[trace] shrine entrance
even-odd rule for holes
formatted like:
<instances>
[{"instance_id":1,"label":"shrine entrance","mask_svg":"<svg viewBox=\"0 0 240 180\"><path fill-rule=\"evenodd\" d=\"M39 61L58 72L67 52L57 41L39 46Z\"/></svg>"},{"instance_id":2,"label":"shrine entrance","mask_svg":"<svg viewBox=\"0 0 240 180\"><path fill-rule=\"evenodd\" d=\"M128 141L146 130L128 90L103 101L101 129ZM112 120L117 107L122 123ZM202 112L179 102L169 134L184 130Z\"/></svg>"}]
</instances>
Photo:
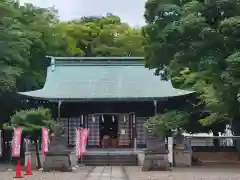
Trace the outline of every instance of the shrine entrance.
<instances>
[{"instance_id":1,"label":"shrine entrance","mask_svg":"<svg viewBox=\"0 0 240 180\"><path fill-rule=\"evenodd\" d=\"M134 139L136 142L136 129L135 114L133 113L104 113L102 114L89 114L87 117L87 126L89 129L88 147L91 148L134 148Z\"/></svg>"},{"instance_id":2,"label":"shrine entrance","mask_svg":"<svg viewBox=\"0 0 240 180\"><path fill-rule=\"evenodd\" d=\"M103 114L100 118L99 124L100 140L100 147L103 148L116 148L118 144L118 139L119 135L118 128L118 116L104 115Z\"/></svg>"}]
</instances>

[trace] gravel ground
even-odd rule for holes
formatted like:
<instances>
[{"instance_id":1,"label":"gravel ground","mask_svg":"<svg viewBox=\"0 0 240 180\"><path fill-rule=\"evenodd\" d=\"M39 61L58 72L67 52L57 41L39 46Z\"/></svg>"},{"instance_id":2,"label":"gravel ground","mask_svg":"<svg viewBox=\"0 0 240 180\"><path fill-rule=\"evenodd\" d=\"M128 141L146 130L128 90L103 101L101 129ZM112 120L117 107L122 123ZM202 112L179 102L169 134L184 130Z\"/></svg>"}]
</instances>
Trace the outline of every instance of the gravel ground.
<instances>
[{"instance_id":1,"label":"gravel ground","mask_svg":"<svg viewBox=\"0 0 240 180\"><path fill-rule=\"evenodd\" d=\"M180 168L173 168L172 171L160 171L142 172L140 166L136 167L124 167L124 171L122 175L121 167L114 166L112 167L98 167L94 168L88 167L82 167L76 171L71 173L49 172L50 173L38 172L32 172L35 174L31 176L25 176L23 180L240 180L240 167L207 167ZM15 173L13 172L0 172L0 180L7 180L14 179ZM125 177L124 173L126 173L128 177Z\"/></svg>"},{"instance_id":2,"label":"gravel ground","mask_svg":"<svg viewBox=\"0 0 240 180\"><path fill-rule=\"evenodd\" d=\"M240 167L201 167L181 168L173 168L172 171L165 171L158 172L160 171L143 172L141 171L141 167L125 167L127 173L129 178L129 180L240 180Z\"/></svg>"}]
</instances>

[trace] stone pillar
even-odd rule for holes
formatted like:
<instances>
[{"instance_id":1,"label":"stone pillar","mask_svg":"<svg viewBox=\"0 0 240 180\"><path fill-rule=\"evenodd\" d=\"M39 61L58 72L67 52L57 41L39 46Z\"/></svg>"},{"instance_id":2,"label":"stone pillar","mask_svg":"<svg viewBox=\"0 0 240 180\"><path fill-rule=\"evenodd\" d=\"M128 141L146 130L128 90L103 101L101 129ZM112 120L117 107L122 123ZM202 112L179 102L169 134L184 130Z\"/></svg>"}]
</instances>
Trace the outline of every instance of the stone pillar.
<instances>
[{"instance_id":1,"label":"stone pillar","mask_svg":"<svg viewBox=\"0 0 240 180\"><path fill-rule=\"evenodd\" d=\"M164 171L171 170L168 158L168 151L165 147L165 145L164 136L160 137L155 137L148 134L147 141L147 150L145 153L145 158L144 163L142 169L142 171L148 171L155 170Z\"/></svg>"},{"instance_id":2,"label":"stone pillar","mask_svg":"<svg viewBox=\"0 0 240 180\"><path fill-rule=\"evenodd\" d=\"M52 136L51 143L50 143L48 152L46 154L44 162L43 169L44 172L48 172L54 170L65 172L70 172L72 171L71 158L71 149L68 148L67 138L63 135L63 132L61 128L55 130L54 136Z\"/></svg>"},{"instance_id":3,"label":"stone pillar","mask_svg":"<svg viewBox=\"0 0 240 180\"><path fill-rule=\"evenodd\" d=\"M144 151L139 151L137 152L138 158L138 164L139 166L143 166L144 165L145 153Z\"/></svg>"},{"instance_id":4,"label":"stone pillar","mask_svg":"<svg viewBox=\"0 0 240 180\"><path fill-rule=\"evenodd\" d=\"M189 149L185 148L185 140L183 135L179 134L178 134L176 135L175 136L175 145L176 143L174 150L174 165L177 167L190 167L191 165L192 154L191 153L191 148Z\"/></svg>"},{"instance_id":5,"label":"stone pillar","mask_svg":"<svg viewBox=\"0 0 240 180\"><path fill-rule=\"evenodd\" d=\"M73 151L70 153L70 157L71 165L74 166L78 165L78 159L76 157L76 152ZM80 164L83 165L85 164ZM81 157L82 157L82 156L81 155Z\"/></svg>"}]
</instances>

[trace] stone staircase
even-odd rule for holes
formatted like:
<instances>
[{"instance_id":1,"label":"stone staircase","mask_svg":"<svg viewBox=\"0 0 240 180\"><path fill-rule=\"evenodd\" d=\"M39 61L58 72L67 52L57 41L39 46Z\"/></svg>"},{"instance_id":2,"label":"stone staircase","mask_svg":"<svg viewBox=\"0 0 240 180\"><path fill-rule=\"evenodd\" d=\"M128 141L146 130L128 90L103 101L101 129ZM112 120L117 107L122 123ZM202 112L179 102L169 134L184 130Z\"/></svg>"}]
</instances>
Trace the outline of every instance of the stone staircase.
<instances>
[{"instance_id":1,"label":"stone staircase","mask_svg":"<svg viewBox=\"0 0 240 180\"><path fill-rule=\"evenodd\" d=\"M103 153L105 154L87 154L83 156L83 161L82 163L88 166L137 166L138 164L138 158L137 154L109 154Z\"/></svg>"}]
</instances>

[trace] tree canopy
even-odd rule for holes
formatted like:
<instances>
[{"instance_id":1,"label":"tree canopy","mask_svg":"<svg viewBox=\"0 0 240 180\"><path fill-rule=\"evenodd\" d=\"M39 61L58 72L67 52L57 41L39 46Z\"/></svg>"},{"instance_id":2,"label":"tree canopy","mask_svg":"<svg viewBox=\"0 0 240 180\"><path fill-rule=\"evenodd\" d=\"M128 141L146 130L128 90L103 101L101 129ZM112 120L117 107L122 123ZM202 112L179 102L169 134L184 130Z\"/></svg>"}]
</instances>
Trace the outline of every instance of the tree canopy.
<instances>
[{"instance_id":1,"label":"tree canopy","mask_svg":"<svg viewBox=\"0 0 240 180\"><path fill-rule=\"evenodd\" d=\"M46 70L49 63L45 56L47 55L58 56L143 56L143 48L142 44L144 39L141 33L141 29L132 28L127 24L121 22L120 18L112 14L100 17L82 17L77 20L65 22L59 21L56 9L52 8L41 8L30 4L20 5L17 1L9 0L2 0L0 3L0 104L1 108L0 111L1 121L8 122L10 117L18 106L19 100L15 93L18 91L25 91L39 89L44 85L46 74Z\"/></svg>"},{"instance_id":2,"label":"tree canopy","mask_svg":"<svg viewBox=\"0 0 240 180\"><path fill-rule=\"evenodd\" d=\"M165 79L171 79L175 88L191 89L196 91L198 99L197 103L190 107L191 118L197 114L202 125L221 128L227 123L233 124L234 132L240 132L240 113L239 109L240 91L239 75L240 69L240 4L239 0L153 0L147 0L145 8L145 14L146 24L142 29L134 28L122 22L119 17L109 13L105 16L80 17L78 20L63 22L58 19L58 12L53 8L40 8L31 4L19 5L17 1L7 0L1 0L0 5L0 106L1 121L7 121L17 107L19 100L16 96L16 91L25 91L38 89L43 86L46 74L46 68L49 63L44 55L63 56L145 56L146 64L148 68L156 69L156 73Z\"/></svg>"},{"instance_id":3,"label":"tree canopy","mask_svg":"<svg viewBox=\"0 0 240 180\"><path fill-rule=\"evenodd\" d=\"M1 17L0 30L1 41L0 76L0 92L16 90L22 91L36 89L42 86L45 80L45 74L46 66L49 64L44 55L63 56L143 56L143 45L142 47L143 38L139 29L134 29L127 24L121 22L120 18L111 14L101 17L83 17L78 20L64 22L60 22L57 16L57 11L52 8L40 8L28 3L21 7L17 2L6 0L0 2Z\"/></svg>"},{"instance_id":4,"label":"tree canopy","mask_svg":"<svg viewBox=\"0 0 240 180\"><path fill-rule=\"evenodd\" d=\"M240 85L239 81L240 61L240 40L240 2L237 0L210 0L206 1L200 0L186 0L182 1L172 0L148 0L146 4L145 17L147 24L143 29L143 34L145 38L145 49L146 65L150 68L157 68L156 73L160 73L164 70L164 75L171 79L175 87L182 88L192 89L197 92L200 102L197 106L202 106L201 111L207 115L201 119L201 123L206 126L210 126L216 123L228 123L233 124L233 128L237 131L240 116L239 109L239 91Z\"/></svg>"}]
</instances>

